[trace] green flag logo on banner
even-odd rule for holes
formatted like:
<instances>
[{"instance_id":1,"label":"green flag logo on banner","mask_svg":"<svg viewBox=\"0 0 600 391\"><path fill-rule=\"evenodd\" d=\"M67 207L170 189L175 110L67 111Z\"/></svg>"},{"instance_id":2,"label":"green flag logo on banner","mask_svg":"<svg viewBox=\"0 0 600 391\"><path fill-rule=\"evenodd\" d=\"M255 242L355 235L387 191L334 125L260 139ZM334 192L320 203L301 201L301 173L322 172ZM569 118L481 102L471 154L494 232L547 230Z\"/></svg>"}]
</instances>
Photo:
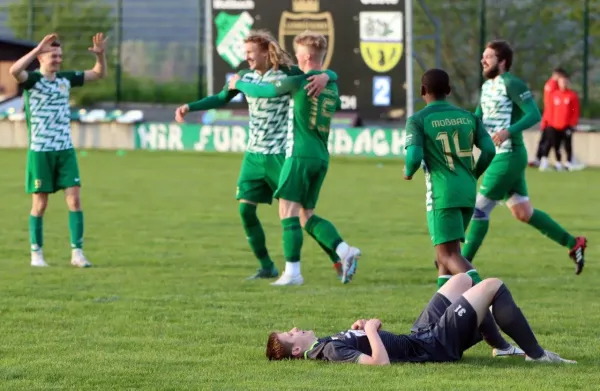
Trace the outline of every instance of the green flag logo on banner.
<instances>
[{"instance_id":1,"label":"green flag logo on banner","mask_svg":"<svg viewBox=\"0 0 600 391\"><path fill-rule=\"evenodd\" d=\"M249 34L254 22L252 17L247 11L237 15L232 15L224 12L220 12L215 19L216 29L217 29L216 48L219 55L233 68L237 68L240 63L244 61L245 57L243 44L244 40Z\"/></svg>"}]
</instances>

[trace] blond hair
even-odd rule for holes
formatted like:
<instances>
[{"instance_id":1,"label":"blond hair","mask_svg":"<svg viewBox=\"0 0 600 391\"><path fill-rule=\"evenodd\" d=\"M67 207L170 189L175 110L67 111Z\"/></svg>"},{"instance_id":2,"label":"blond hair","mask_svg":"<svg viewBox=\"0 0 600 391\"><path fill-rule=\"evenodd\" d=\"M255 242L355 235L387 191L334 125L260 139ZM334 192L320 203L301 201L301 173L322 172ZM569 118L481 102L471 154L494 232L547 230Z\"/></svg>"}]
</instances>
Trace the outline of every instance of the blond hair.
<instances>
[{"instance_id":1,"label":"blond hair","mask_svg":"<svg viewBox=\"0 0 600 391\"><path fill-rule=\"evenodd\" d=\"M268 58L271 68L278 70L281 66L290 67L294 64L290 55L285 51L281 47L277 41L268 30L252 30L243 43L255 43L264 53L264 51L268 52Z\"/></svg>"},{"instance_id":2,"label":"blond hair","mask_svg":"<svg viewBox=\"0 0 600 391\"><path fill-rule=\"evenodd\" d=\"M304 46L310 49L310 51L322 61L326 53L328 48L328 44L326 39L324 35L307 30L302 33L298 35L294 38L294 46Z\"/></svg>"}]
</instances>

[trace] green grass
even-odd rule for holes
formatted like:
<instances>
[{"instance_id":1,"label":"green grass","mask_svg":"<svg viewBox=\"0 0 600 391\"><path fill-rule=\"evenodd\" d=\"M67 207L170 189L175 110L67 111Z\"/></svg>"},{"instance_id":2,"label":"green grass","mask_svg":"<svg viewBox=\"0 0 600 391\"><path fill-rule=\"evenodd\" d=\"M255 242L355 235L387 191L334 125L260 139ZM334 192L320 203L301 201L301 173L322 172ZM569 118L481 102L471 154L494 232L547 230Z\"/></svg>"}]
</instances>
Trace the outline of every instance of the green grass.
<instances>
[{"instance_id":1,"label":"green grass","mask_svg":"<svg viewBox=\"0 0 600 391\"><path fill-rule=\"evenodd\" d=\"M25 152L3 150L0 154L0 181L4 188L0 205L2 247L0 251L0 307L2 339L0 346L0 388L9 390L58 389L84 389L347 390L354 389L393 390L480 390L484 389L561 390L598 389L600 382L598 325L600 321L599 271L595 257L600 247L600 171L589 170L576 173L528 173L530 192L535 205L553 216L572 232L589 236L588 265L581 276L576 276L566 251L531 228L514 220L503 206L494 211L490 233L475 263L482 276L497 276L508 284L544 347L579 361L577 366L532 365L517 359L492 359L490 349L482 343L466 353L463 362L451 364L397 365L381 368L309 362L269 363L264 357L264 347L269 330L296 327L315 330L322 336L347 328L359 317L379 317L387 330L406 332L435 289L435 268L425 220L423 176L419 173L411 183L401 180L402 162L335 159L331 166L317 213L333 221L347 241L362 248L364 255L354 282L344 286L336 279L329 260L306 234L303 255L304 286L276 288L265 282L244 282L257 266L246 244L234 198L240 155L137 152L120 157L113 153L93 151L80 159L86 227L86 253L96 267L85 270L71 268L66 208L61 194L52 195L45 223L45 256L52 267L42 270L29 267L27 215L30 201L23 187ZM275 207L261 207L260 212L272 256L282 267L281 232Z\"/></svg>"}]
</instances>

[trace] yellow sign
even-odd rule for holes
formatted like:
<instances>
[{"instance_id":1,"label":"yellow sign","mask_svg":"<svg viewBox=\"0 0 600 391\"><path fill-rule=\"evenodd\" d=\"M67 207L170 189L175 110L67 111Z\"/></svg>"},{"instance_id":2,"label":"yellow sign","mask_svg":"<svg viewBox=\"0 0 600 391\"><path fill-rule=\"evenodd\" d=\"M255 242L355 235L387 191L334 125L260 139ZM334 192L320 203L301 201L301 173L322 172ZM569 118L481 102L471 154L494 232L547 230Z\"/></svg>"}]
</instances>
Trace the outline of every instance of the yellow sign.
<instances>
[{"instance_id":1,"label":"yellow sign","mask_svg":"<svg viewBox=\"0 0 600 391\"><path fill-rule=\"evenodd\" d=\"M281 14L279 29L279 42L283 49L289 52L293 52L293 37L307 30L325 35L328 42L328 49L324 59L323 68L327 69L332 59L334 46L334 26L332 14L329 12L319 12L320 8L320 0L292 0L292 12L286 11Z\"/></svg>"},{"instance_id":2,"label":"yellow sign","mask_svg":"<svg viewBox=\"0 0 600 391\"><path fill-rule=\"evenodd\" d=\"M367 66L375 72L383 73L388 72L394 68L399 62L403 54L403 16L402 12L393 12L376 11L372 12L362 12L359 14L360 34L360 47L361 55Z\"/></svg>"}]
</instances>

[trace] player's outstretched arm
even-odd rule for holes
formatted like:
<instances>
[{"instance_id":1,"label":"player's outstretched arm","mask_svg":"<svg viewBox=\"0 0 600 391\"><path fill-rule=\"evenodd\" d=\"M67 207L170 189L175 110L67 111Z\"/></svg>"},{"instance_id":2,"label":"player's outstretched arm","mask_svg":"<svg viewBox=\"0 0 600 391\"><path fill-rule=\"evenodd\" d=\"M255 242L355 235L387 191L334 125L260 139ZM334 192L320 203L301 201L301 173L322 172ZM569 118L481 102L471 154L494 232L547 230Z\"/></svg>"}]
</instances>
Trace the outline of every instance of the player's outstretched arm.
<instances>
[{"instance_id":1,"label":"player's outstretched arm","mask_svg":"<svg viewBox=\"0 0 600 391\"><path fill-rule=\"evenodd\" d=\"M96 62L93 68L84 72L84 78L85 82L99 80L104 78L107 74L106 47L107 37L105 38L103 33L97 33L92 39L93 45L88 50L96 56Z\"/></svg>"},{"instance_id":2,"label":"player's outstretched arm","mask_svg":"<svg viewBox=\"0 0 600 391\"><path fill-rule=\"evenodd\" d=\"M10 67L9 72L17 81L19 83L25 83L28 79L29 75L26 70L29 66L39 55L52 51L51 44L58 39L58 35L54 33L45 36L38 46L22 57L18 60Z\"/></svg>"},{"instance_id":3,"label":"player's outstretched arm","mask_svg":"<svg viewBox=\"0 0 600 391\"><path fill-rule=\"evenodd\" d=\"M475 118L476 124L476 128L474 140L474 144L480 149L481 153L475 166L474 170L476 178L479 178L485 171L491 163L496 154L494 142L490 136L485 130L484 126L482 122L479 118Z\"/></svg>"},{"instance_id":4,"label":"player's outstretched arm","mask_svg":"<svg viewBox=\"0 0 600 391\"><path fill-rule=\"evenodd\" d=\"M407 121L405 132L406 132L405 144L406 152L405 166L404 179L410 180L419 168L424 157L424 152L423 147L424 139L422 127L418 123L412 116Z\"/></svg>"},{"instance_id":5,"label":"player's outstretched arm","mask_svg":"<svg viewBox=\"0 0 600 391\"><path fill-rule=\"evenodd\" d=\"M230 89L234 88L242 92L249 97L264 98L270 98L294 93L299 90L306 79L308 75L301 75L299 76L291 77L272 83L266 83L256 84L245 82L239 80L235 81L234 87L230 83Z\"/></svg>"},{"instance_id":6,"label":"player's outstretched arm","mask_svg":"<svg viewBox=\"0 0 600 391\"><path fill-rule=\"evenodd\" d=\"M525 84L520 79L511 79L507 85L507 93L509 97L525 114L520 120L510 126L507 130L511 135L522 132L536 125L542 118L541 114L532 94Z\"/></svg>"}]
</instances>

